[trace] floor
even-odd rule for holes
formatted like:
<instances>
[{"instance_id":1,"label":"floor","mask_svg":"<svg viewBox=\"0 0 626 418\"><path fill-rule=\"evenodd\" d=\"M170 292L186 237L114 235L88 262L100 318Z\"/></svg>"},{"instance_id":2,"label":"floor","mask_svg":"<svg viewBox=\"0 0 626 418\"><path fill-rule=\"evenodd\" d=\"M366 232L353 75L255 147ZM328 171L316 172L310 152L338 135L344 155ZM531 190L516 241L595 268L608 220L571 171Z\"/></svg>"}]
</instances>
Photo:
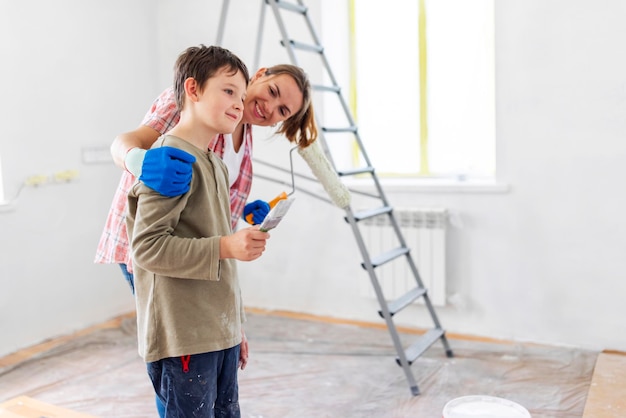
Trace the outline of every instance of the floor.
<instances>
[{"instance_id":1,"label":"floor","mask_svg":"<svg viewBox=\"0 0 626 418\"><path fill-rule=\"evenodd\" d=\"M249 366L240 373L240 402L243 418L374 417L426 417L441 418L445 403L455 398L468 395L491 395L517 402L529 410L533 418L552 417L582 417L588 395L596 397L606 405L606 396L592 380L595 365L601 353L571 348L474 340L448 335L455 357L447 359L441 344L437 343L413 364L412 370L422 393L413 397L401 368L396 365L393 347L387 330L370 324L352 324L292 314L250 311L246 326L251 352ZM78 334L46 343L0 359L0 402L22 396L99 417L156 417L153 393L142 361L136 353L135 317L129 314ZM626 416L605 408L605 412L594 412L593 418ZM608 367L614 370L614 361L625 363L622 355L616 360L609 356ZM402 339L410 342L416 332L402 332ZM609 375L609 384L620 377ZM623 392L613 397L624 399Z\"/></svg>"}]
</instances>

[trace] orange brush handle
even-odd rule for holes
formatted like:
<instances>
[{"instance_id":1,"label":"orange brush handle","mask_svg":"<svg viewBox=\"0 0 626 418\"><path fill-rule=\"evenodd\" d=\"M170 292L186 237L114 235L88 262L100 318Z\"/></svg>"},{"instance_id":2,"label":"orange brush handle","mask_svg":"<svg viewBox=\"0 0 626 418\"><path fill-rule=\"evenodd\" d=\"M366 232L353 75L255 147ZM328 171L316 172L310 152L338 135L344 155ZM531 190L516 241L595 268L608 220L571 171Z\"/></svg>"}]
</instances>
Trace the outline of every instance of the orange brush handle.
<instances>
[{"instance_id":1,"label":"orange brush handle","mask_svg":"<svg viewBox=\"0 0 626 418\"><path fill-rule=\"evenodd\" d=\"M270 207L271 208L272 208L281 200L289 198L285 191L281 193L271 201L268 203ZM254 222L253 218L254 214L250 212L245 218L246 222L254 226Z\"/></svg>"},{"instance_id":2,"label":"orange brush handle","mask_svg":"<svg viewBox=\"0 0 626 418\"><path fill-rule=\"evenodd\" d=\"M270 208L272 208L281 200L287 199L288 197L289 196L285 193L287 192L283 192L280 194L271 201L269 203Z\"/></svg>"}]
</instances>

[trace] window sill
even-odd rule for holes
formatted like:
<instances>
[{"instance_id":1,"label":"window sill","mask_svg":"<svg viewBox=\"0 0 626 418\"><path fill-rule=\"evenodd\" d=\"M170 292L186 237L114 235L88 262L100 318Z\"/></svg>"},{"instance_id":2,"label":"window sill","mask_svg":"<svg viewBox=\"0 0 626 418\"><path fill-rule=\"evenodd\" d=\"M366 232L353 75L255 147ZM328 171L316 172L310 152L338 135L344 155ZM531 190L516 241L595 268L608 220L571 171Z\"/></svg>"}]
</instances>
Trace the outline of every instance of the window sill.
<instances>
[{"instance_id":1,"label":"window sill","mask_svg":"<svg viewBox=\"0 0 626 418\"><path fill-rule=\"evenodd\" d=\"M420 193L446 193L469 194L500 194L507 193L511 190L509 184L499 182L493 179L469 179L465 180L434 178L430 179L416 178L379 178L379 182L385 192ZM371 191L374 185L371 179L352 179L344 180L347 188L364 191Z\"/></svg>"}]
</instances>

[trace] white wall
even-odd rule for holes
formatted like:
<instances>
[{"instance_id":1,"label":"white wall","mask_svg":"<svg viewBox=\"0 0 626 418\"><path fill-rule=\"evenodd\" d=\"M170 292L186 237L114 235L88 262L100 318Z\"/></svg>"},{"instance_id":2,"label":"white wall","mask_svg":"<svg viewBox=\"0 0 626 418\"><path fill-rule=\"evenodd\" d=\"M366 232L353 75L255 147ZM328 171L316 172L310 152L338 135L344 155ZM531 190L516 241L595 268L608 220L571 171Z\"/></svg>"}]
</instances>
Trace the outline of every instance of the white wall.
<instances>
[{"instance_id":1,"label":"white wall","mask_svg":"<svg viewBox=\"0 0 626 418\"><path fill-rule=\"evenodd\" d=\"M509 193L439 192L435 194L390 186L386 193L395 206L444 206L460 214L463 227L452 227L448 236L448 287L454 303L437 311L444 326L450 332L589 347L626 350L626 338L621 335L626 310L621 302L626 291L625 226L626 199L623 189L625 163L626 58L621 54L626 6L619 0L601 0L591 5L581 0L498 0L496 13L498 180L511 186ZM0 330L0 355L99 322L133 309L131 294L116 266L93 265L94 252L120 171L110 163L84 164L81 153L82 147L108 147L115 134L136 127L154 97L169 83L174 59L188 45L214 42L221 1L200 1L133 1L88 2L73 0L57 2L0 0L1 106L3 133L0 138L5 191L11 198L26 176L78 168L81 177L72 183L23 189L12 208L0 208ZM246 305L348 318L379 321L374 303L359 296L359 281L366 280L354 239L338 208L298 193L296 204L280 228L274 231L266 255L258 261L240 264ZM254 2L232 1L224 44L246 60L252 73L258 8ZM256 138L256 157L288 167L288 145L263 131ZM288 60L276 46L277 34L268 15L261 66ZM271 198L285 187L257 179L251 197ZM408 326L430 326L428 316L417 306ZM315 76L320 70L306 61L300 64ZM318 24L321 13L316 2L310 2ZM343 37L344 28L323 26Z\"/></svg>"},{"instance_id":2,"label":"white wall","mask_svg":"<svg viewBox=\"0 0 626 418\"><path fill-rule=\"evenodd\" d=\"M8 199L14 198L25 178L34 175L49 175L66 170L79 170L79 178L71 183L44 185L38 188L24 188L10 207L0 207L0 329L3 333L0 343L0 356L45 339L75 331L133 309L133 300L117 266L94 265L93 260L97 243L119 176L119 171L112 163L84 164L82 160L83 147L108 147L116 133L136 127L156 92L156 16L150 0L128 2L124 0L102 1L61 0L53 2L32 0L20 1L2 0L0 4L0 77L2 134L0 139L5 191Z\"/></svg>"}]
</instances>

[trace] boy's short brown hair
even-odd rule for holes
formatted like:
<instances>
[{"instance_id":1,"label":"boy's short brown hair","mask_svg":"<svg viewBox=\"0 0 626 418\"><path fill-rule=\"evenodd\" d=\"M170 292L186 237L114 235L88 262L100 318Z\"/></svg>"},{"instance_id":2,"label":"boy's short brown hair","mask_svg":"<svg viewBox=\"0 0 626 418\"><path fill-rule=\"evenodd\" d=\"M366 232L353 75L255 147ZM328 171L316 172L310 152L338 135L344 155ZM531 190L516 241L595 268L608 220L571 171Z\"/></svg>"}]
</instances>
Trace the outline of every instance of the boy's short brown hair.
<instances>
[{"instance_id":1,"label":"boy's short brown hair","mask_svg":"<svg viewBox=\"0 0 626 418\"><path fill-rule=\"evenodd\" d=\"M187 78L193 78L197 81L200 91L202 91L208 79L215 75L219 70L226 69L231 75L241 71L247 86L250 76L247 68L243 61L230 51L224 48L217 46L209 46L201 45L188 48L180 54L176 61L174 69L174 90L176 105L180 111L183 107L185 94L184 87L184 83Z\"/></svg>"}]
</instances>

